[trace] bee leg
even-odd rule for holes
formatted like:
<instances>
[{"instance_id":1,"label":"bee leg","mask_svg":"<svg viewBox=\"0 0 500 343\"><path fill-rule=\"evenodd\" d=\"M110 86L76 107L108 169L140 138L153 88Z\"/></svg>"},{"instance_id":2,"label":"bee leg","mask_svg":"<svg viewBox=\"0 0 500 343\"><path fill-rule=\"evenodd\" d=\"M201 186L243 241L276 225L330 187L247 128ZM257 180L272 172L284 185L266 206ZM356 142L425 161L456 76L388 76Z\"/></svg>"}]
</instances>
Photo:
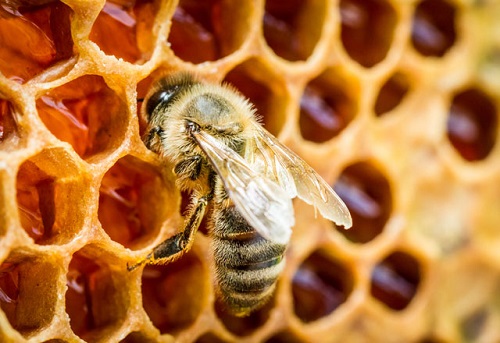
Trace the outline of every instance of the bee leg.
<instances>
[{"instance_id":1,"label":"bee leg","mask_svg":"<svg viewBox=\"0 0 500 343\"><path fill-rule=\"evenodd\" d=\"M152 252L147 255L144 259L133 265L126 265L129 272L144 264L166 264L178 258L190 249L193 241L194 235L200 224L204 215L207 204L208 204L209 196L202 196L197 201L196 206L188 218L183 231L169 238L155 247Z\"/></svg>"}]
</instances>

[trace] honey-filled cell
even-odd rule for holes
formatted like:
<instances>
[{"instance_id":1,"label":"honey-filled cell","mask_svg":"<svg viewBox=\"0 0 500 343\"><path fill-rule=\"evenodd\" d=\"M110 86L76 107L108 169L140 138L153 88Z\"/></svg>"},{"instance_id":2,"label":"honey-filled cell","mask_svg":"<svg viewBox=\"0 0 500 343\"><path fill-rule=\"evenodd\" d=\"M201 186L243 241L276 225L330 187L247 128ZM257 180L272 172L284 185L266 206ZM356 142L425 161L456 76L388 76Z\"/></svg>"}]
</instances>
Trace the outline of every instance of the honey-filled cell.
<instances>
[{"instance_id":1,"label":"honey-filled cell","mask_svg":"<svg viewBox=\"0 0 500 343\"><path fill-rule=\"evenodd\" d=\"M419 285L421 281L421 269L418 260L410 254L403 252L397 251L392 253L374 267L371 278L371 295L376 299L391 309L396 310L403 310L408 306L417 293Z\"/></svg>"},{"instance_id":2,"label":"honey-filled cell","mask_svg":"<svg viewBox=\"0 0 500 343\"><path fill-rule=\"evenodd\" d=\"M392 194L390 184L382 172L369 162L359 162L349 166L342 171L333 188L343 200L347 206L351 214L353 221L353 225L348 231L338 227L336 231L343 235L349 240L356 243L367 243L379 235L383 230L392 210Z\"/></svg>"},{"instance_id":3,"label":"honey-filled cell","mask_svg":"<svg viewBox=\"0 0 500 343\"><path fill-rule=\"evenodd\" d=\"M332 259L325 251L319 250L312 253L299 267L295 273L292 282L292 292L295 315L306 323L314 321L331 314L341 305L346 301L353 289L354 285L354 279L351 271L339 261Z\"/></svg>"},{"instance_id":4,"label":"honey-filled cell","mask_svg":"<svg viewBox=\"0 0 500 343\"><path fill-rule=\"evenodd\" d=\"M5 142L11 145L16 144L15 138L19 137L19 133L17 127L15 110L11 102L7 100L0 99L0 149L4 146L6 148L8 147L3 144Z\"/></svg>"},{"instance_id":5,"label":"honey-filled cell","mask_svg":"<svg viewBox=\"0 0 500 343\"><path fill-rule=\"evenodd\" d=\"M339 8L341 19L341 37L343 46L350 57L361 65L368 68L372 67L383 60L386 56L391 46L394 32L397 22L397 16L396 12L388 0L340 0Z\"/></svg>"},{"instance_id":6,"label":"honey-filled cell","mask_svg":"<svg viewBox=\"0 0 500 343\"><path fill-rule=\"evenodd\" d=\"M143 307L154 325L162 334L166 333L175 335L193 324L205 305L207 296L206 292L207 288L207 283L211 282L209 277L200 260L193 252L189 252L178 260L165 265L151 266L146 266L143 271L142 276L142 295Z\"/></svg>"},{"instance_id":7,"label":"honey-filled cell","mask_svg":"<svg viewBox=\"0 0 500 343\"><path fill-rule=\"evenodd\" d=\"M157 234L168 213L172 214L176 213L179 201L173 191L175 185L166 185L160 173L151 166L131 156L126 156L118 161L107 171L102 180L100 188L98 218L104 230L112 240L132 249L141 248Z\"/></svg>"},{"instance_id":8,"label":"honey-filled cell","mask_svg":"<svg viewBox=\"0 0 500 343\"><path fill-rule=\"evenodd\" d=\"M96 43L104 53L108 54L132 63L143 62L145 58L149 57L153 49L154 39L152 32L154 19L158 10L159 5L158 1L150 0L145 0L141 1L107 1L95 21L89 37L91 41Z\"/></svg>"},{"instance_id":9,"label":"honey-filled cell","mask_svg":"<svg viewBox=\"0 0 500 343\"><path fill-rule=\"evenodd\" d=\"M265 0L265 11L263 19L263 34L267 44L274 52L278 56L289 61L295 61L306 60L312 53L316 45L320 38L326 11L326 4L322 1L292 0L293 1L273 0Z\"/></svg>"},{"instance_id":10,"label":"honey-filled cell","mask_svg":"<svg viewBox=\"0 0 500 343\"><path fill-rule=\"evenodd\" d=\"M409 79L401 72L397 72L391 76L382 86L377 97L374 109L376 116L381 116L391 111L397 107L404 99L410 89Z\"/></svg>"},{"instance_id":11,"label":"honey-filled cell","mask_svg":"<svg viewBox=\"0 0 500 343\"><path fill-rule=\"evenodd\" d=\"M86 195L88 178L73 171L79 169L63 149L47 149L22 163L17 173L16 186L16 197L21 225L29 236L33 239L36 244L46 245L53 244L64 244L71 240L82 228L91 201ZM61 168L59 163L65 163L65 168Z\"/></svg>"},{"instance_id":12,"label":"honey-filled cell","mask_svg":"<svg viewBox=\"0 0 500 343\"><path fill-rule=\"evenodd\" d=\"M124 320L127 314L127 310L130 305L127 284L127 275L118 273L106 263L112 260L111 256L97 249L85 247L73 254L67 273L67 290L65 296L65 310L69 317L72 331L86 341L100 341L102 333ZM123 271L127 267L123 262Z\"/></svg>"},{"instance_id":13,"label":"honey-filled cell","mask_svg":"<svg viewBox=\"0 0 500 343\"><path fill-rule=\"evenodd\" d=\"M175 55L185 61L197 64L207 61L214 61L230 54L237 50L245 39L250 28L250 22L246 19L254 10L254 4L248 0L243 1L211 0L204 1L188 0L181 0L172 17L172 24L168 40Z\"/></svg>"},{"instance_id":14,"label":"honey-filled cell","mask_svg":"<svg viewBox=\"0 0 500 343\"><path fill-rule=\"evenodd\" d=\"M496 143L498 128L498 110L493 99L479 89L469 88L455 94L451 102L448 115L447 126L447 136L452 145L463 158L468 161L477 161L485 159L493 149Z\"/></svg>"},{"instance_id":15,"label":"honey-filled cell","mask_svg":"<svg viewBox=\"0 0 500 343\"><path fill-rule=\"evenodd\" d=\"M26 337L28 337L40 331L50 323L56 313L56 305L58 296L57 282L59 271L56 264L51 261L45 261L40 258L25 257L18 260L12 256L12 261L9 256L7 260L0 265L0 307L12 327Z\"/></svg>"},{"instance_id":16,"label":"honey-filled cell","mask_svg":"<svg viewBox=\"0 0 500 343\"><path fill-rule=\"evenodd\" d=\"M359 89L355 79L349 78L330 70L324 73L317 78L311 81L306 87L300 101L300 111L299 122L301 135L306 140L318 143L322 143L327 141L340 134L355 117L358 110L357 97Z\"/></svg>"},{"instance_id":17,"label":"honey-filled cell","mask_svg":"<svg viewBox=\"0 0 500 343\"><path fill-rule=\"evenodd\" d=\"M39 5L33 3L20 1L4 2L0 9L0 65L0 72L7 77L22 83L30 79L56 63L72 56L73 52L73 44L70 29L70 18L72 11L67 5L60 1L46 1Z\"/></svg>"},{"instance_id":18,"label":"honey-filled cell","mask_svg":"<svg viewBox=\"0 0 500 343\"><path fill-rule=\"evenodd\" d=\"M455 26L455 22L457 14L453 3L446 0L424 0L417 4L414 12L411 39L413 46L418 52L424 56L435 57L443 57L451 48L454 45L457 38L457 34Z\"/></svg>"},{"instance_id":19,"label":"honey-filled cell","mask_svg":"<svg viewBox=\"0 0 500 343\"><path fill-rule=\"evenodd\" d=\"M253 104L256 109L256 113L265 129L275 136L279 134L286 120L284 91L275 86L272 90L266 83L266 80L262 78L265 73L260 65L256 61L251 61L237 67L227 74L224 81L235 87L240 92ZM254 76L255 69L259 69L258 77Z\"/></svg>"},{"instance_id":20,"label":"honey-filled cell","mask_svg":"<svg viewBox=\"0 0 500 343\"><path fill-rule=\"evenodd\" d=\"M39 115L45 125L55 137L70 144L81 157L92 162L92 157L111 151L119 145L124 138L124 133L128 120L128 112L122 99L106 85L102 77L93 75L86 75L56 88L41 96L36 102Z\"/></svg>"}]
</instances>

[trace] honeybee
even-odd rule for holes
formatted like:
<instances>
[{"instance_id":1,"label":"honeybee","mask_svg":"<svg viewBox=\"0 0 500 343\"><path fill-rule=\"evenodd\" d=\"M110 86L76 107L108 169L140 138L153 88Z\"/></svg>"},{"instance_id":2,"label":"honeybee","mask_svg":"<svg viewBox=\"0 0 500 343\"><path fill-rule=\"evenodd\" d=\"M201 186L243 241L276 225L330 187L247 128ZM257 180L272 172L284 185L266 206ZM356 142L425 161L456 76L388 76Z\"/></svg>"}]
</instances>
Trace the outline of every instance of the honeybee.
<instances>
[{"instance_id":1,"label":"honeybee","mask_svg":"<svg viewBox=\"0 0 500 343\"><path fill-rule=\"evenodd\" d=\"M251 105L243 96L227 85L207 84L195 79L192 75L183 74L160 79L144 99L142 112L148 123L144 141L147 148L172 162L178 185L181 190L190 191L192 195L183 230L156 246L143 260L127 268L132 270L143 264L165 264L177 259L191 248L195 234L208 207L208 225L212 244L218 298L232 315L245 316L263 305L272 295L278 278L284 266L284 255L294 224L292 201L296 196L315 207L324 217L348 229L352 224L352 219L346 206L327 183L308 165L261 126Z\"/></svg>"}]
</instances>

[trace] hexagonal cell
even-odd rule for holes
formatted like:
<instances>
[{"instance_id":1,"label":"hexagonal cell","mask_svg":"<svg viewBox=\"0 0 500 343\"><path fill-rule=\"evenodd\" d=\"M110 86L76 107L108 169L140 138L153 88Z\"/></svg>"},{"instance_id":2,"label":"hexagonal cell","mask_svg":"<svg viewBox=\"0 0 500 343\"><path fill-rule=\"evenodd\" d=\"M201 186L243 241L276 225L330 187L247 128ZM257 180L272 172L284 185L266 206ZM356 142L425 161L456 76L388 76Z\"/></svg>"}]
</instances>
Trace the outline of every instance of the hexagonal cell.
<instances>
[{"instance_id":1,"label":"hexagonal cell","mask_svg":"<svg viewBox=\"0 0 500 343\"><path fill-rule=\"evenodd\" d=\"M40 258L23 258L10 261L11 253L7 261L0 265L0 307L7 317L11 326L25 336L29 336L49 325L56 312L56 305L58 297L57 283L60 271L52 261L46 261Z\"/></svg>"},{"instance_id":2,"label":"hexagonal cell","mask_svg":"<svg viewBox=\"0 0 500 343\"><path fill-rule=\"evenodd\" d=\"M143 62L151 53L154 47L154 39L152 35L152 28L159 5L155 0L145 0L143 1L107 1L94 23L89 38L98 45L103 52L132 63Z\"/></svg>"},{"instance_id":3,"label":"hexagonal cell","mask_svg":"<svg viewBox=\"0 0 500 343\"><path fill-rule=\"evenodd\" d=\"M404 74L400 72L396 72L386 81L380 90L376 101L374 110L376 115L379 116L391 111L398 106L407 94L410 88L409 80Z\"/></svg>"},{"instance_id":4,"label":"hexagonal cell","mask_svg":"<svg viewBox=\"0 0 500 343\"><path fill-rule=\"evenodd\" d=\"M254 104L257 110L257 115L261 118L261 122L266 130L274 135L278 135L286 121L285 105L287 100L284 98L283 91L277 87L269 88L269 80L262 78L265 72L257 73L254 70L263 70L262 66L255 61L250 61L237 67L227 74L225 81L229 83L235 87Z\"/></svg>"},{"instance_id":5,"label":"hexagonal cell","mask_svg":"<svg viewBox=\"0 0 500 343\"><path fill-rule=\"evenodd\" d=\"M87 186L88 178L79 172L79 168L64 149L47 149L26 161L19 168L16 181L18 210L21 224L29 236L38 244L46 245L51 244L64 244L73 238L81 229L91 207Z\"/></svg>"},{"instance_id":6,"label":"hexagonal cell","mask_svg":"<svg viewBox=\"0 0 500 343\"><path fill-rule=\"evenodd\" d=\"M127 108L118 95L107 86L102 77L93 75L86 75L52 90L37 100L36 104L40 117L46 126L58 139L70 143L78 154L83 158L92 162L95 159L89 159L93 156L111 151L119 146L124 137L124 133L128 120Z\"/></svg>"},{"instance_id":7,"label":"hexagonal cell","mask_svg":"<svg viewBox=\"0 0 500 343\"><path fill-rule=\"evenodd\" d=\"M299 124L302 137L307 140L318 143L326 142L340 133L353 119L357 112L358 107L356 97L359 91L357 81L343 76L335 72L330 70L320 76L309 83L303 93L300 104L300 113Z\"/></svg>"},{"instance_id":8,"label":"hexagonal cell","mask_svg":"<svg viewBox=\"0 0 500 343\"><path fill-rule=\"evenodd\" d=\"M179 199L173 191L174 185L165 186L164 181L160 173L151 166L131 156L127 156L117 161L107 172L102 179L100 190L98 216L103 228L111 239L123 245L128 248L135 249L141 248L151 240L158 233L163 222L169 214L177 213Z\"/></svg>"},{"instance_id":9,"label":"hexagonal cell","mask_svg":"<svg viewBox=\"0 0 500 343\"><path fill-rule=\"evenodd\" d=\"M30 79L55 63L68 58L73 55L73 44L70 29L70 17L72 10L61 1L48 1L38 2L13 1L7 2L0 7L0 47L0 72L8 78L23 82Z\"/></svg>"},{"instance_id":10,"label":"hexagonal cell","mask_svg":"<svg viewBox=\"0 0 500 343\"><path fill-rule=\"evenodd\" d=\"M402 310L406 308L417 293L421 278L421 272L419 263L417 259L409 254L404 252L397 251L392 253L374 267L371 278L371 295L385 305L394 310Z\"/></svg>"},{"instance_id":11,"label":"hexagonal cell","mask_svg":"<svg viewBox=\"0 0 500 343\"><path fill-rule=\"evenodd\" d=\"M117 274L107 263L115 258L99 249L87 246L73 255L67 273L67 290L65 295L66 311L69 316L71 328L75 334L87 341L96 341L103 338L100 333L110 328L121 324L126 317L129 309L130 294L128 274Z\"/></svg>"},{"instance_id":12,"label":"hexagonal cell","mask_svg":"<svg viewBox=\"0 0 500 343\"><path fill-rule=\"evenodd\" d=\"M452 47L456 40L456 33L455 24L456 10L453 4L445 0L424 0L417 5L414 13L411 40L414 47L419 53L425 56L437 57L441 57Z\"/></svg>"},{"instance_id":13,"label":"hexagonal cell","mask_svg":"<svg viewBox=\"0 0 500 343\"><path fill-rule=\"evenodd\" d=\"M453 97L448 116L447 127L447 136L450 141L459 154L467 161L478 161L486 158L493 148L496 142L498 122L498 111L493 100L487 95L480 90L473 88L469 88L458 93Z\"/></svg>"},{"instance_id":14,"label":"hexagonal cell","mask_svg":"<svg viewBox=\"0 0 500 343\"><path fill-rule=\"evenodd\" d=\"M297 335L293 333L290 331L282 331L275 334L264 342L267 343L302 343L309 342L307 341L296 336Z\"/></svg>"},{"instance_id":15,"label":"hexagonal cell","mask_svg":"<svg viewBox=\"0 0 500 343\"><path fill-rule=\"evenodd\" d=\"M0 149L5 141L12 142L18 137L18 133L15 115L12 103L6 100L0 99Z\"/></svg>"},{"instance_id":16,"label":"hexagonal cell","mask_svg":"<svg viewBox=\"0 0 500 343\"><path fill-rule=\"evenodd\" d=\"M217 301L215 306L216 314L226 328L231 332L239 336L245 336L250 335L259 328L266 323L270 316L270 312L275 305L274 296L261 308L253 312L249 315L245 317L237 317L229 314L221 303Z\"/></svg>"},{"instance_id":17,"label":"hexagonal cell","mask_svg":"<svg viewBox=\"0 0 500 343\"><path fill-rule=\"evenodd\" d=\"M295 274L292 281L292 291L295 315L306 323L314 321L329 315L342 304L346 301L353 289L354 283L352 272L339 261L332 258L326 251L319 250L314 252L300 265Z\"/></svg>"},{"instance_id":18,"label":"hexagonal cell","mask_svg":"<svg viewBox=\"0 0 500 343\"><path fill-rule=\"evenodd\" d=\"M349 56L361 65L368 68L372 67L383 60L386 56L392 43L393 35L397 22L397 14L389 1L383 0L341 0L339 6L342 23L341 32L341 39L344 47Z\"/></svg>"},{"instance_id":19,"label":"hexagonal cell","mask_svg":"<svg viewBox=\"0 0 500 343\"><path fill-rule=\"evenodd\" d=\"M353 225L348 231L341 228L337 228L339 232L352 242L359 243L367 243L373 239L381 233L392 211L392 194L390 184L380 170L370 163L366 162L358 162L344 169L335 184L334 189L346 204L353 218Z\"/></svg>"},{"instance_id":20,"label":"hexagonal cell","mask_svg":"<svg viewBox=\"0 0 500 343\"><path fill-rule=\"evenodd\" d=\"M265 6L265 12L263 20L263 32L265 40L274 53L280 57L290 61L306 60L312 53L322 33L323 23L326 11L326 3L319 1L295 0L291 1L275 0L267 0Z\"/></svg>"},{"instance_id":21,"label":"hexagonal cell","mask_svg":"<svg viewBox=\"0 0 500 343\"><path fill-rule=\"evenodd\" d=\"M246 1L208 0L204 1L186 0L180 0L172 19L172 24L168 40L175 55L187 62L198 63L217 60L232 53L240 47L250 30L250 22L248 18L252 16L254 9L252 2Z\"/></svg>"},{"instance_id":22,"label":"hexagonal cell","mask_svg":"<svg viewBox=\"0 0 500 343\"><path fill-rule=\"evenodd\" d=\"M206 283L211 283L210 278L206 272L201 262L193 252L189 252L180 259L167 265L151 266L145 266L142 277L142 297L144 309L153 323L155 327L159 329L161 333L175 334L188 327L196 320L206 302Z\"/></svg>"}]
</instances>

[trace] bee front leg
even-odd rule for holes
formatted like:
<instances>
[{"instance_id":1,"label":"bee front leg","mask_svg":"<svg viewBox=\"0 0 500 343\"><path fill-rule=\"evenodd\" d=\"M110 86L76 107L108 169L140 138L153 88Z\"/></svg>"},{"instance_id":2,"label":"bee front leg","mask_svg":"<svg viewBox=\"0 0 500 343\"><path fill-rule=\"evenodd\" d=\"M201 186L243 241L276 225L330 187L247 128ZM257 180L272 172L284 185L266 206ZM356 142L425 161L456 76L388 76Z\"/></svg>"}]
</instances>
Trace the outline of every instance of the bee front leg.
<instances>
[{"instance_id":1,"label":"bee front leg","mask_svg":"<svg viewBox=\"0 0 500 343\"><path fill-rule=\"evenodd\" d=\"M155 247L152 252L147 255L144 259L135 264L130 266L127 264L128 271L131 271L144 264L166 264L175 260L181 256L191 248L193 241L194 235L198 228L203 218L207 204L208 204L209 196L203 196L198 199L194 209L187 219L183 230L177 234L169 238Z\"/></svg>"}]
</instances>

